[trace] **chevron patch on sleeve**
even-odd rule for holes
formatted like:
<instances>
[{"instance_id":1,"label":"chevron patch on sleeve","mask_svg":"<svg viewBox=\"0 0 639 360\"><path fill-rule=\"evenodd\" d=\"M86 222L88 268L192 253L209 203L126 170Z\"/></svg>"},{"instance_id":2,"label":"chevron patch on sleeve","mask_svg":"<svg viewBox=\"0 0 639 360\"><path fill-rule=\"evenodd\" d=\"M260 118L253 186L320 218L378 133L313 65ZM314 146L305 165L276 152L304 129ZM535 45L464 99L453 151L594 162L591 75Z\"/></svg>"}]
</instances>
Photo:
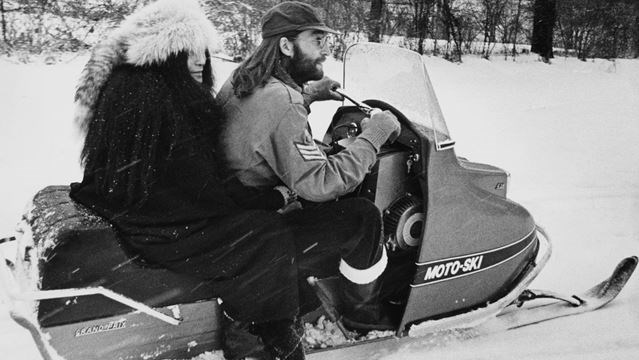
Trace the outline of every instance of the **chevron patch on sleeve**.
<instances>
[{"instance_id":1,"label":"chevron patch on sleeve","mask_svg":"<svg viewBox=\"0 0 639 360\"><path fill-rule=\"evenodd\" d=\"M300 154L305 161L322 160L326 158L324 153L318 148L316 144L297 143L296 141L295 145Z\"/></svg>"}]
</instances>

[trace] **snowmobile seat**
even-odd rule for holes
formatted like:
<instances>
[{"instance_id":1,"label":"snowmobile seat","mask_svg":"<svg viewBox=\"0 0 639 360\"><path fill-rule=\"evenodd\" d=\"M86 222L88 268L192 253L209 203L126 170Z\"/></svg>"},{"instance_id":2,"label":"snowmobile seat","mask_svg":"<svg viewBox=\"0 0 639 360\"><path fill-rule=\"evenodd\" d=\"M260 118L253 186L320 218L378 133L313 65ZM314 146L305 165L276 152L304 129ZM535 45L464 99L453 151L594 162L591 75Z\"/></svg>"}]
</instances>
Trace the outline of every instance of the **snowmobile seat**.
<instances>
[{"instance_id":1,"label":"snowmobile seat","mask_svg":"<svg viewBox=\"0 0 639 360\"><path fill-rule=\"evenodd\" d=\"M214 298L212 288L207 283L158 267L151 267L143 263L123 247L111 225L69 198L69 186L49 186L37 193L33 200L33 206L25 215L24 219L32 235L32 246L37 258L38 290L85 288L101 286L152 307L160 307L183 303L190 303ZM39 301L38 318L41 326L46 327L123 314L131 311L130 307L100 295L92 295L73 298L47 299ZM23 261L31 261L33 267L37 260L32 258ZM32 250L24 254L33 254Z\"/></svg>"}]
</instances>

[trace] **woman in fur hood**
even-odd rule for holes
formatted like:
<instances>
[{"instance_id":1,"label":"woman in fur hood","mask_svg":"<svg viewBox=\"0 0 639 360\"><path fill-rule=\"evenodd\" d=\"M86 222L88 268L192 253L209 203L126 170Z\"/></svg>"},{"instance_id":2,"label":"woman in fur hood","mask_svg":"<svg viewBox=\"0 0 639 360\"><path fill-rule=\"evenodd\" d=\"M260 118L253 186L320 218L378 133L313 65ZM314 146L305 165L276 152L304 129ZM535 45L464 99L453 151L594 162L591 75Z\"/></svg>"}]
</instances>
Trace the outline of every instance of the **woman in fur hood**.
<instances>
[{"instance_id":1,"label":"woman in fur hood","mask_svg":"<svg viewBox=\"0 0 639 360\"><path fill-rule=\"evenodd\" d=\"M248 323L262 339L271 355L283 358L303 358L299 328L293 321L298 311L299 299L293 242L285 234L263 231L245 232L246 224L263 224L271 230L281 220L273 210L281 207L284 201L278 191L260 193L243 188L237 182L225 181L217 147L219 128L224 116L211 93L213 81L207 49L213 49L216 36L212 25L195 0L159 0L128 17L111 35L95 48L81 76L76 95L76 120L86 134L81 158L85 173L82 182L72 184L71 197L106 218L114 225L122 241L147 261L212 283L217 295L222 298L224 311L235 321L236 328L245 330ZM254 349L241 342L224 349L227 359L246 356Z\"/></svg>"}]
</instances>

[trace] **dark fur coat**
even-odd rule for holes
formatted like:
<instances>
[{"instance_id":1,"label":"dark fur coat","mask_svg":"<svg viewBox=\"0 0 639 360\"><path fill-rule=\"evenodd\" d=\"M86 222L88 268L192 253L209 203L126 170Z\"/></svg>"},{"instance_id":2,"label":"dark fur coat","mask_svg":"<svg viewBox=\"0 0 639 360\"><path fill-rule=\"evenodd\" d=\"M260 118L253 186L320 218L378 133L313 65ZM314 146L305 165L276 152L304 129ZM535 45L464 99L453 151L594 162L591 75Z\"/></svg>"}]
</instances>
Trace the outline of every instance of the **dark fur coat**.
<instances>
[{"instance_id":1,"label":"dark fur coat","mask_svg":"<svg viewBox=\"0 0 639 360\"><path fill-rule=\"evenodd\" d=\"M187 65L188 55L204 53L214 38L212 26L194 0L160 0L127 18L115 32L97 47L82 73L76 96L77 120L86 134L82 157L85 170L83 182L72 184L71 197L109 220L114 226L123 242L150 262L212 282L225 303L225 310L238 319L256 322L293 317L297 309L297 273L293 263L294 249L292 240L271 231L281 219L275 211L259 210L265 207L276 208L283 203L277 192L263 193L244 188L237 182L223 179L217 144L220 124L223 116L211 93L191 77Z\"/></svg>"}]
</instances>

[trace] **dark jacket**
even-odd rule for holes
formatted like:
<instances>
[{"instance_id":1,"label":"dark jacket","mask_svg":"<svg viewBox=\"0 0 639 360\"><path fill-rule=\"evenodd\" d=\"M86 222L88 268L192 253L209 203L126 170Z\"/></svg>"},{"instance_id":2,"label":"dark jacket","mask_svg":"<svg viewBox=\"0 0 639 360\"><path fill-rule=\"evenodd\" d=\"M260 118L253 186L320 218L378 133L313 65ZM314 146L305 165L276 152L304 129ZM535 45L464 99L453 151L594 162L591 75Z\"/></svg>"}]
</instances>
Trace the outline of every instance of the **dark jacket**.
<instances>
[{"instance_id":1,"label":"dark jacket","mask_svg":"<svg viewBox=\"0 0 639 360\"><path fill-rule=\"evenodd\" d=\"M197 95L197 86L187 73L179 74L179 59L175 58L160 66L139 67L130 65L118 65L105 85L96 110L97 120L89 126L85 147L85 175L81 184L73 184L71 194L73 199L91 208L111 221L127 241L152 261L163 262L183 259L193 254L182 246L178 252L154 254L156 245L175 243L201 230L206 224L217 223L220 228L232 218L243 213L245 209L276 208L281 205L276 192L261 192L243 187L234 179L222 180L220 165L215 156L217 136L216 117L222 115L204 89ZM200 109L212 124L203 126L187 118ZM190 108L178 102L197 101L199 95L212 104ZM178 82L178 78L186 78L185 86L176 86L170 82ZM184 93L196 93L189 99L185 99ZM149 159L143 155L148 152L155 153ZM136 153L135 147L147 148Z\"/></svg>"}]
</instances>

